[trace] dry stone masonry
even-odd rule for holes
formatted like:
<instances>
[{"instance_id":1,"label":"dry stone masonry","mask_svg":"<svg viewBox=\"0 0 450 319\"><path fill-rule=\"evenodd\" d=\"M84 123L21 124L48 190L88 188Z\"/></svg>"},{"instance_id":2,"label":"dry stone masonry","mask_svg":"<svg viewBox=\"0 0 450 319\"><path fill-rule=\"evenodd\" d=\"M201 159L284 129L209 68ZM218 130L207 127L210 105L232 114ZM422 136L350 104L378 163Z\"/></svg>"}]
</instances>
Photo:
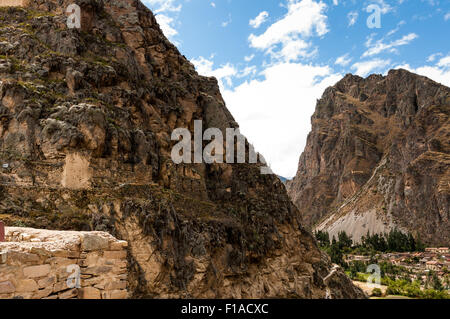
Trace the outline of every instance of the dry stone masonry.
<instances>
[{"instance_id":1,"label":"dry stone masonry","mask_svg":"<svg viewBox=\"0 0 450 319\"><path fill-rule=\"evenodd\" d=\"M128 297L127 286L127 242L118 240L104 232L85 232L40 230L28 228L22 228L6 227L6 242L0 243L0 299L9 298L40 299L124 299Z\"/></svg>"},{"instance_id":2,"label":"dry stone masonry","mask_svg":"<svg viewBox=\"0 0 450 319\"><path fill-rule=\"evenodd\" d=\"M10 7L17 6L21 7L25 6L28 2L28 0L0 0L0 7Z\"/></svg>"}]
</instances>

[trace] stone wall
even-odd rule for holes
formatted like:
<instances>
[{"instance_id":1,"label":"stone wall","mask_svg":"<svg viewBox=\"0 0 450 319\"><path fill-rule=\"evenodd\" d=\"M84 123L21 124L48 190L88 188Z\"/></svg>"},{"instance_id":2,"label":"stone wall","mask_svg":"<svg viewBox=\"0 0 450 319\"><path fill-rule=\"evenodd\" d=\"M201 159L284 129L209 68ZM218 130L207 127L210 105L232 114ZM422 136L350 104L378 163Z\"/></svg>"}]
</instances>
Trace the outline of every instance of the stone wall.
<instances>
[{"instance_id":1,"label":"stone wall","mask_svg":"<svg viewBox=\"0 0 450 319\"><path fill-rule=\"evenodd\" d=\"M127 283L127 242L118 240L106 232L85 232L40 230L28 228L20 228L6 227L6 242L0 243L0 299L9 298L42 299L122 299L128 298Z\"/></svg>"},{"instance_id":2,"label":"stone wall","mask_svg":"<svg viewBox=\"0 0 450 319\"><path fill-rule=\"evenodd\" d=\"M22 6L22 7L26 5L28 1L29 0L0 0L0 7L15 6Z\"/></svg>"}]
</instances>

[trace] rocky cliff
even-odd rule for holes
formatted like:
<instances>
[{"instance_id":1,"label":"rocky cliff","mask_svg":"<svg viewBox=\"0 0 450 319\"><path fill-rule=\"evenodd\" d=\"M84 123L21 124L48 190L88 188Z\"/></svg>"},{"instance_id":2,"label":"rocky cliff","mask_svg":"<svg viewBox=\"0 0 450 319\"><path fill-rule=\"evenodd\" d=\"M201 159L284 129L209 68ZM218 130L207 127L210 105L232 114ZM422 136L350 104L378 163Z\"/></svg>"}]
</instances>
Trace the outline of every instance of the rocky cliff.
<instances>
[{"instance_id":1,"label":"rocky cliff","mask_svg":"<svg viewBox=\"0 0 450 319\"><path fill-rule=\"evenodd\" d=\"M133 297L176 298L257 298L268 297L325 298L355 298L364 296L340 270L333 269L328 257L320 252L312 235L301 226L297 209L290 202L284 186L275 175L260 175L260 164L174 164L170 156L172 147L171 134L175 128L194 129L194 120L203 120L203 129L237 127L220 94L216 79L198 76L192 65L163 35L153 15L139 0L35 0L27 8L1 8L0 13L0 159L3 164L0 176L0 217L9 225L59 229L107 231L129 243L129 289ZM74 1L82 8L81 29L67 29L65 9Z\"/></svg>"},{"instance_id":2,"label":"rocky cliff","mask_svg":"<svg viewBox=\"0 0 450 319\"><path fill-rule=\"evenodd\" d=\"M387 76L373 75L365 79L349 74L334 86L327 89L317 104L316 111L312 118L312 129L304 152L301 156L297 176L288 186L290 196L300 211L306 224L321 230L328 230L333 236L344 230L358 240L368 232L381 233L396 227L417 236L430 245L448 245L450 241L449 205L450 201L450 89L426 78L403 70L391 70Z\"/></svg>"}]
</instances>

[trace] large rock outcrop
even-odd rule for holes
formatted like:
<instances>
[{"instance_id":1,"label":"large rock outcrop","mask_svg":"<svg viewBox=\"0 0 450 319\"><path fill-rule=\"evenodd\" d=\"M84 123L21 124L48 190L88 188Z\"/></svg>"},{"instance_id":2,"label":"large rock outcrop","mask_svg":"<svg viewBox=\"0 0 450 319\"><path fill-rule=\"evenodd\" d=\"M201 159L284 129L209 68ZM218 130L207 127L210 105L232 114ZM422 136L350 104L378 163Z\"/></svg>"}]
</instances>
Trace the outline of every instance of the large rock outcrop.
<instances>
[{"instance_id":1,"label":"large rock outcrop","mask_svg":"<svg viewBox=\"0 0 450 319\"><path fill-rule=\"evenodd\" d=\"M291 204L283 184L274 175L260 175L260 164L174 164L170 157L172 147L171 134L175 128L194 129L194 120L203 120L203 129L237 127L222 98L215 79L198 76L192 65L163 35L152 13L138 0L35 0L26 8L1 8L0 49L0 159L4 164L0 176L0 216L10 225L24 225L41 228L106 231L129 243L129 290L134 297L175 298L253 298L272 297L323 298L327 296L365 297L344 274L331 288L324 280L331 272L330 259L320 252L312 235L301 226L297 209ZM82 7L81 29L67 29L65 10L73 1Z\"/></svg>"},{"instance_id":2,"label":"large rock outcrop","mask_svg":"<svg viewBox=\"0 0 450 319\"><path fill-rule=\"evenodd\" d=\"M402 70L391 70L387 76L373 75L365 79L357 76L348 75L334 86L326 90L322 98L318 101L316 111L312 118L312 129L305 150L300 159L297 176L288 185L289 195L301 212L304 221L310 227L329 231L333 236L344 230L358 241L363 234L389 232L393 227L411 233L429 244L448 245L450 241L449 205L450 201L450 89L427 78Z\"/></svg>"}]
</instances>

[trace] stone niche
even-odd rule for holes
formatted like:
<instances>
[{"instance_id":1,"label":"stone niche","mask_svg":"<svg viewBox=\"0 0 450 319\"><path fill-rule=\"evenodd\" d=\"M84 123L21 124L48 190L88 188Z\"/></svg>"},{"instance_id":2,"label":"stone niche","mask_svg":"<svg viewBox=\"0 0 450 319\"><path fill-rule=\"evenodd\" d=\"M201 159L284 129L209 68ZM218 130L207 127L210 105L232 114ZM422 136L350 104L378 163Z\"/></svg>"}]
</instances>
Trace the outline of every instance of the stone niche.
<instances>
[{"instance_id":1,"label":"stone niche","mask_svg":"<svg viewBox=\"0 0 450 319\"><path fill-rule=\"evenodd\" d=\"M51 231L23 228L6 227L6 242L0 243L0 299L10 298L37 299L124 299L128 298L127 283L128 276L127 267L127 242L118 240L109 234L104 232Z\"/></svg>"},{"instance_id":2,"label":"stone niche","mask_svg":"<svg viewBox=\"0 0 450 319\"><path fill-rule=\"evenodd\" d=\"M90 187L90 180L92 177L92 170L90 167L90 162L88 158L80 154L75 153L73 154L69 154L66 156L63 174L61 184L64 187L71 189L86 189Z\"/></svg>"},{"instance_id":3,"label":"stone niche","mask_svg":"<svg viewBox=\"0 0 450 319\"><path fill-rule=\"evenodd\" d=\"M24 7L28 4L29 0L0 0L0 7Z\"/></svg>"}]
</instances>

